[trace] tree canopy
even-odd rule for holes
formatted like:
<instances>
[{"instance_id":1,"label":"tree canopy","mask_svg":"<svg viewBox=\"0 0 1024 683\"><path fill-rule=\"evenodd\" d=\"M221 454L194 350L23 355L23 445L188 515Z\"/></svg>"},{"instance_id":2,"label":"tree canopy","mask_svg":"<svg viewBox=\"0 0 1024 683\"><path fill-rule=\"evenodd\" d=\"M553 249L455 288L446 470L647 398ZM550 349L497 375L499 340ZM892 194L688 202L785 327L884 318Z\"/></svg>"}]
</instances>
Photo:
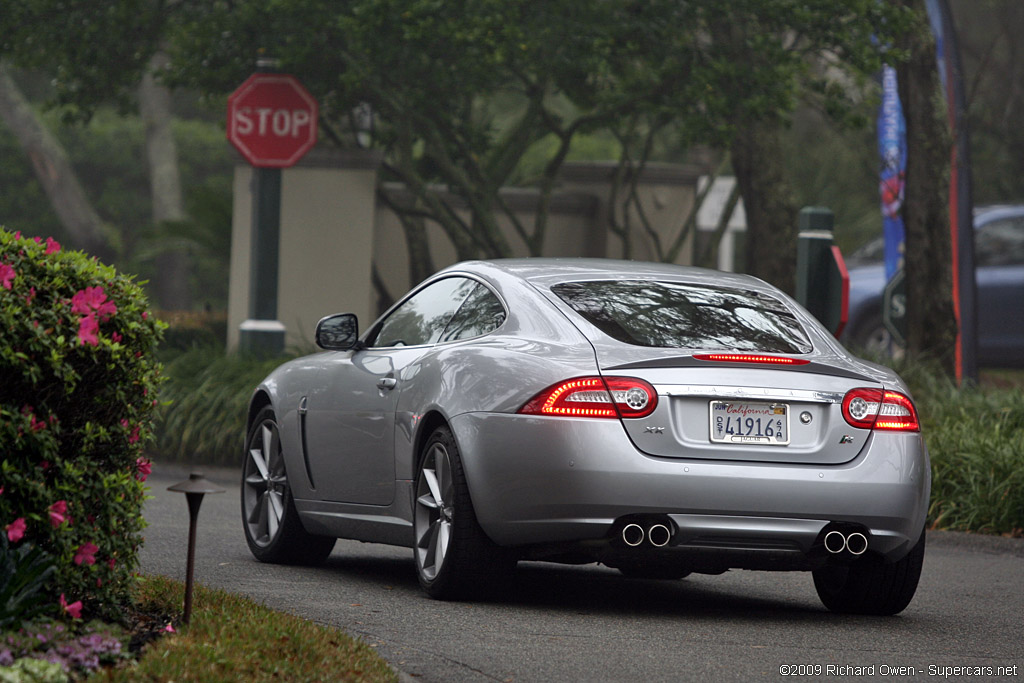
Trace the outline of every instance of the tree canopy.
<instances>
[{"instance_id":1,"label":"tree canopy","mask_svg":"<svg viewBox=\"0 0 1024 683\"><path fill-rule=\"evenodd\" d=\"M74 115L87 116L97 103L130 92L159 46L172 57L163 80L217 97L228 94L253 71L258 56L274 57L318 98L325 140L338 145L368 144L383 151L385 172L411 189L414 205L399 207L410 244L424 247L423 220L437 221L463 258L508 255L513 250L497 221L504 215L528 253L539 254L545 240L546 208L563 162L580 134L609 131L618 136L631 158L642 160L650 134L669 129L683 147L697 142L728 148L737 129L787 116L804 92L816 91L830 111L862 95L855 79L878 68L884 46L901 26L901 8L871 0L550 0L540 3L523 0L190 0L29 0L7 4L0 47L3 57L28 65L49 65L59 101ZM525 224L504 205L497 190L509 184L532 185L540 190L540 208L531 224ZM520 161L540 143L551 149L540 172L528 173ZM430 188L441 184L468 207L469 219ZM426 253L421 270L433 268Z\"/></svg>"},{"instance_id":2,"label":"tree canopy","mask_svg":"<svg viewBox=\"0 0 1024 683\"><path fill-rule=\"evenodd\" d=\"M619 141L624 160L643 164L655 134L672 134L681 148L698 142L729 151L747 209L747 270L789 289L795 252L795 206L779 163L779 128L801 100L811 99L832 117L848 117L883 60L898 61L908 54L908 26L919 30L924 13L920 0L555 0L195 0L27 0L4 4L0 14L0 60L46 68L53 76L57 100L71 116L87 117L99 103L115 98L125 103L159 49L171 58L157 75L168 85L191 88L219 101L251 74L259 57L275 57L284 71L296 75L320 102L322 141L340 146L369 146L382 151L387 178L403 182L415 201L394 207L405 228L415 280L434 270L425 237L425 221L433 221L445 231L460 258L508 256L516 246L534 255L543 251L549 202L573 143L582 135L605 132ZM510 184L536 187L540 206L531 220L522 220L505 204L499 189ZM540 146L549 150L540 168L523 165L523 157ZM501 218L514 226L511 236L498 228Z\"/></svg>"},{"instance_id":3,"label":"tree canopy","mask_svg":"<svg viewBox=\"0 0 1024 683\"><path fill-rule=\"evenodd\" d=\"M598 131L659 130L669 125L684 142L727 146L738 126L785 116L808 88L821 93L830 109L862 93L855 87L839 87L826 69L854 75L869 73L880 65L879 36L884 41L899 24L899 9L873 0L750 0L682 2L678 0L550 0L544 3L502 0L359 0L342 4L323 0L292 0L276 2L186 3L171 34L172 81L214 93L229 93L252 69L258 54L280 59L283 70L297 75L320 101L322 122L334 142L357 139L361 111L372 111L371 145L384 150L386 171L411 189L418 203L405 209L409 237L415 237L418 219L431 218L445 229L460 257L509 255L511 249L496 223L501 214L511 220L529 253L540 253L545 233L545 202L556 183L559 170L578 134ZM532 225L522 225L502 203L497 189L512 183L535 185L541 190L542 207ZM544 139L556 141L545 166L536 177L523 177L520 161L529 149ZM428 187L439 182L467 204L472 218L465 220Z\"/></svg>"},{"instance_id":4,"label":"tree canopy","mask_svg":"<svg viewBox=\"0 0 1024 683\"><path fill-rule=\"evenodd\" d=\"M170 3L158 0L27 0L23 2L5 2L0 8L0 59L25 67L39 68L51 75L55 94L54 102L63 106L63 113L68 120L88 118L97 106L115 101L126 106L151 58L158 48L169 25Z\"/></svg>"}]
</instances>

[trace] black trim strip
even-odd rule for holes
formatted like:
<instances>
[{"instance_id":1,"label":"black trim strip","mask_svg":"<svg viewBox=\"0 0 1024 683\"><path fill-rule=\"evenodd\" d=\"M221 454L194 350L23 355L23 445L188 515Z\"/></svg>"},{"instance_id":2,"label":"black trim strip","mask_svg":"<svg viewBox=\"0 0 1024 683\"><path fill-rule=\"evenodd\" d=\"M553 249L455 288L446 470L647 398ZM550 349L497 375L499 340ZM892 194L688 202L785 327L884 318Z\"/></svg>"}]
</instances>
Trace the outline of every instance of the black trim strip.
<instances>
[{"instance_id":1,"label":"black trim strip","mask_svg":"<svg viewBox=\"0 0 1024 683\"><path fill-rule=\"evenodd\" d=\"M705 361L696 359L691 356L673 357L632 362L603 368L602 371L656 368L697 367L705 367L775 369L783 369L788 372L798 372L831 376L871 382L878 382L877 378L813 360L803 365L774 365L754 363Z\"/></svg>"}]
</instances>

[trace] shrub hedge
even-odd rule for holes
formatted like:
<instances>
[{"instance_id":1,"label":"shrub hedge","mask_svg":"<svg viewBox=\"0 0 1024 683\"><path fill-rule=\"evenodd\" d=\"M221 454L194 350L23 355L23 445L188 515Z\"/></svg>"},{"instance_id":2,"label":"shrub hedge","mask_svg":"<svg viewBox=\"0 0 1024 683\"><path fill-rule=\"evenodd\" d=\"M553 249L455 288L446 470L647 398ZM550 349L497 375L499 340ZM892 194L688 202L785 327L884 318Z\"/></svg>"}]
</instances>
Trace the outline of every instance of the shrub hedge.
<instances>
[{"instance_id":1,"label":"shrub hedge","mask_svg":"<svg viewBox=\"0 0 1024 683\"><path fill-rule=\"evenodd\" d=\"M151 438L151 422L161 370L153 355L164 326L147 313L147 301L139 284L83 253L64 250L53 240L28 239L0 228L0 508L0 527L12 546L35 544L55 560L56 570L48 588L55 611L112 617L127 600L144 524L141 513L149 462L142 457L144 444Z\"/></svg>"},{"instance_id":2,"label":"shrub hedge","mask_svg":"<svg viewBox=\"0 0 1024 683\"><path fill-rule=\"evenodd\" d=\"M922 431L930 452L932 467L932 485L929 520L933 528L1024 537L1024 389L1020 386L958 386L935 366L920 361L896 363L897 369L911 386L922 422Z\"/></svg>"}]
</instances>

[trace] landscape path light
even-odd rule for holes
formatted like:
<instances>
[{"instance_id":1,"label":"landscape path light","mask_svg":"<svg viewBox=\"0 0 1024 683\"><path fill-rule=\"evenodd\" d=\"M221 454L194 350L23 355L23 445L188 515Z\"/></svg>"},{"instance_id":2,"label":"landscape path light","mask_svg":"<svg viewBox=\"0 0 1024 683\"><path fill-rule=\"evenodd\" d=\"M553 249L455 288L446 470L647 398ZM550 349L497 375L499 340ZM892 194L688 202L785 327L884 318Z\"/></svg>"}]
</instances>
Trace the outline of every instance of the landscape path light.
<instances>
[{"instance_id":1,"label":"landscape path light","mask_svg":"<svg viewBox=\"0 0 1024 683\"><path fill-rule=\"evenodd\" d=\"M190 518L188 543L186 581L184 604L183 624L188 624L191 616L194 570L196 534L196 530L198 514L204 494L222 493L226 490L218 487L206 479L200 473L194 472L190 474L189 479L168 487L168 491L182 492L186 495Z\"/></svg>"}]
</instances>

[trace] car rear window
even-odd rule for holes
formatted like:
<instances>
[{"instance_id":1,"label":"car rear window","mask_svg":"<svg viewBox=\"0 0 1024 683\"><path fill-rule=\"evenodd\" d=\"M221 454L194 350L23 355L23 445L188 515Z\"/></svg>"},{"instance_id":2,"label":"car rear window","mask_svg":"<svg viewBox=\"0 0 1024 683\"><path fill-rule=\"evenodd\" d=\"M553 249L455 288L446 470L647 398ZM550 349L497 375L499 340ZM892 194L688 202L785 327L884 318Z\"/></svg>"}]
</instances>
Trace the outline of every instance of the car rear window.
<instances>
[{"instance_id":1,"label":"car rear window","mask_svg":"<svg viewBox=\"0 0 1024 683\"><path fill-rule=\"evenodd\" d=\"M730 350L787 353L806 353L812 351L812 344L791 310L779 299L760 292L693 284L650 281L587 281L553 285L552 291L575 311L605 334L621 342L640 346L708 350Z\"/></svg>"}]
</instances>

